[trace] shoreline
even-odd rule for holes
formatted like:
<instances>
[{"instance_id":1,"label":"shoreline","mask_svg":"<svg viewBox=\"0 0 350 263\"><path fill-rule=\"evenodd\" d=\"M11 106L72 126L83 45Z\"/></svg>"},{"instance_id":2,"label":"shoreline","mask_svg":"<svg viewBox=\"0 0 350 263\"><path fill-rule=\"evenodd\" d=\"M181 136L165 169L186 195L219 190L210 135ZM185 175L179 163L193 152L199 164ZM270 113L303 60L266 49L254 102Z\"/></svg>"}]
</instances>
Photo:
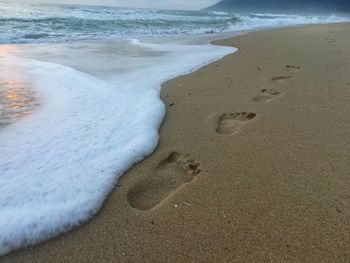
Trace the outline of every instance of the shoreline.
<instances>
[{"instance_id":1,"label":"shoreline","mask_svg":"<svg viewBox=\"0 0 350 263\"><path fill-rule=\"evenodd\" d=\"M162 99L167 106L167 115L160 130L160 141L155 152L125 174L97 216L82 227L41 245L16 252L4 257L4 262L20 262L30 258L40 263L49 257L58 261L77 260L93 261L98 259L113 260L120 262L172 262L176 257L179 262L225 262L263 259L271 262L301 260L309 262L338 262L349 257L349 231L346 183L348 179L345 175L349 170L346 161L348 155L345 140L349 126L347 114L348 82L345 73L348 68L345 57L349 52L349 38L343 32L349 32L349 24L330 24L254 32L249 34L215 42L215 44L238 47L237 52L187 75L178 77L162 85ZM330 90L329 86L340 86L342 91ZM336 62L342 65L335 69ZM332 127L324 127L324 122ZM326 55L322 60L319 54Z\"/></svg>"}]
</instances>

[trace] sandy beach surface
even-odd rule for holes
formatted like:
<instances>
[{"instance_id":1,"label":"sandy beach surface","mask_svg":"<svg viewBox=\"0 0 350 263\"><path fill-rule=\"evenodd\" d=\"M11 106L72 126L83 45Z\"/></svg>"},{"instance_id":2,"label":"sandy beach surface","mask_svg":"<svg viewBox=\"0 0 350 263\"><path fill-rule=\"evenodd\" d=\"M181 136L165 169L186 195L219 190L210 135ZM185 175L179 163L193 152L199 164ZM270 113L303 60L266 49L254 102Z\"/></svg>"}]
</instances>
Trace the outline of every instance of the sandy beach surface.
<instances>
[{"instance_id":1,"label":"sandy beach surface","mask_svg":"<svg viewBox=\"0 0 350 263\"><path fill-rule=\"evenodd\" d=\"M217 42L217 44L239 47L238 52L188 75L177 78L164 84L162 97L167 106L167 115L160 131L160 144L154 153L132 169L121 179L99 214L88 223L73 231L41 245L21 250L2 258L1 262L316 262L350 262L350 33L350 24L333 24L257 32Z\"/></svg>"}]
</instances>

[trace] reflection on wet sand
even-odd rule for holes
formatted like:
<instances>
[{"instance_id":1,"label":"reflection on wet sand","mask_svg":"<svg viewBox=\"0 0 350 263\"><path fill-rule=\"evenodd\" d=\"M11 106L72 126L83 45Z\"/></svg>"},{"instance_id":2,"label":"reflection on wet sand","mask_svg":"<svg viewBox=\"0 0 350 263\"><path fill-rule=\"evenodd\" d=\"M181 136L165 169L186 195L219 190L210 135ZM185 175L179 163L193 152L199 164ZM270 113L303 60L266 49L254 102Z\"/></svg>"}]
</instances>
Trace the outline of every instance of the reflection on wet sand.
<instances>
[{"instance_id":1,"label":"reflection on wet sand","mask_svg":"<svg viewBox=\"0 0 350 263\"><path fill-rule=\"evenodd\" d=\"M22 118L26 115L30 113L37 104L35 100L34 93L27 88L24 84L18 81L14 80L7 80L0 83L0 127L2 127L12 123Z\"/></svg>"}]
</instances>

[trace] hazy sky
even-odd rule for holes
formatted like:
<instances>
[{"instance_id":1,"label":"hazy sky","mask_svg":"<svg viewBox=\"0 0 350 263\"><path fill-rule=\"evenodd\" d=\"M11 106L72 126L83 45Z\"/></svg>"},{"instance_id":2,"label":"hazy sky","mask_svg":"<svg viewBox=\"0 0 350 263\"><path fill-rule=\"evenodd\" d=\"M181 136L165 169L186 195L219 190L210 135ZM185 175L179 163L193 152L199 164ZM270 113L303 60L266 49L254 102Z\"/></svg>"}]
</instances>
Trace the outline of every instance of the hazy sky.
<instances>
[{"instance_id":1,"label":"hazy sky","mask_svg":"<svg viewBox=\"0 0 350 263\"><path fill-rule=\"evenodd\" d=\"M20 2L31 2L54 3L80 4L99 5L108 5L126 7L151 8L168 9L200 9L213 4L221 0L13 0Z\"/></svg>"}]
</instances>

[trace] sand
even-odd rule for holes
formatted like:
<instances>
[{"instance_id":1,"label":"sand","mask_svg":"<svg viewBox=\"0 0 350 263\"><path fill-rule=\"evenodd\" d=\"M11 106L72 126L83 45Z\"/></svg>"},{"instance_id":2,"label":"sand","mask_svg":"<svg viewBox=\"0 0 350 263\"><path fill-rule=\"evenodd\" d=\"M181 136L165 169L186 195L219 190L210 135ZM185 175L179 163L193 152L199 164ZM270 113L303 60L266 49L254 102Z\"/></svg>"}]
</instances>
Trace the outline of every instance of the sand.
<instances>
[{"instance_id":1,"label":"sand","mask_svg":"<svg viewBox=\"0 0 350 263\"><path fill-rule=\"evenodd\" d=\"M333 24L257 32L217 42L221 45L231 45L240 48L238 52L188 75L174 79L164 84L161 96L167 105L167 116L161 128L159 146L153 154L128 172L120 181L99 214L88 223L73 231L41 245L21 250L4 257L0 262L290 262L350 262L350 25L346 24Z\"/></svg>"}]
</instances>

